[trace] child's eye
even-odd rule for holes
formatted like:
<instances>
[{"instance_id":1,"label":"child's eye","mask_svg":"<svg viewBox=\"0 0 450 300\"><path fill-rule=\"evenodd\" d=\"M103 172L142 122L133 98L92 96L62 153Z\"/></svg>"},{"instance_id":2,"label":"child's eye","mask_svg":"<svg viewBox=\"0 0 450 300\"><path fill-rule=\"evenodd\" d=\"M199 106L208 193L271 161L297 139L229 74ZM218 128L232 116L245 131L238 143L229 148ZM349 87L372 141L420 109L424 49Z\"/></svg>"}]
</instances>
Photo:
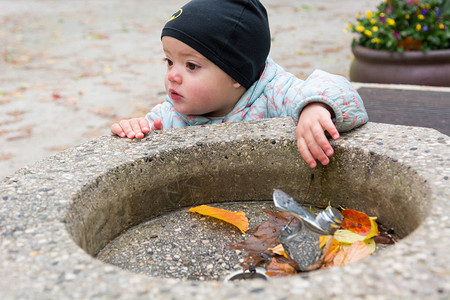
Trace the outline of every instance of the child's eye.
<instances>
[{"instance_id":1,"label":"child's eye","mask_svg":"<svg viewBox=\"0 0 450 300\"><path fill-rule=\"evenodd\" d=\"M166 58L162 59L167 63L168 66L172 66L173 64L173 63L170 59Z\"/></svg>"},{"instance_id":2,"label":"child's eye","mask_svg":"<svg viewBox=\"0 0 450 300\"><path fill-rule=\"evenodd\" d=\"M190 70L195 70L199 68L199 66L193 63L189 62L186 64L186 67Z\"/></svg>"}]
</instances>

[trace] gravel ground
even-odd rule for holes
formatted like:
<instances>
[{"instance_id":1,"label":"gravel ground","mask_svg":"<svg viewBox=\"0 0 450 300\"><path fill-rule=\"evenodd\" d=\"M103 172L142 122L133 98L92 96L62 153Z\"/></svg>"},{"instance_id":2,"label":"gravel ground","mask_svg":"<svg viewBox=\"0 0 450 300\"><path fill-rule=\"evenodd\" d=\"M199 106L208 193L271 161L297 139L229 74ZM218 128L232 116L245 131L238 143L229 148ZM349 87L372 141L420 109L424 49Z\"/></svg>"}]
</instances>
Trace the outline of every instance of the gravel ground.
<instances>
[{"instance_id":1,"label":"gravel ground","mask_svg":"<svg viewBox=\"0 0 450 300\"><path fill-rule=\"evenodd\" d=\"M225 248L229 245L241 241L249 237L249 234L242 234L239 229L223 221L193 213L188 213L186 209L180 209L136 226L125 232L107 245L96 257L102 261L113 264L130 271L158 277L187 279L188 280L217 280L224 277L234 270L242 269L239 263L243 261L243 253L238 250L229 250ZM233 211L244 211L249 221L249 229L256 226L267 220L266 214L260 209L274 209L272 202L245 202L243 203L228 203L213 206Z\"/></svg>"},{"instance_id":2,"label":"gravel ground","mask_svg":"<svg viewBox=\"0 0 450 300\"><path fill-rule=\"evenodd\" d=\"M244 261L245 252L227 249L228 245L245 240L252 235L242 234L239 229L223 221L193 213L187 213L188 208L184 208L150 220L142 223L126 231L108 244L98 253L97 258L105 262L136 273L140 273L155 277L170 278L176 278L184 280L222 280L233 271L242 270L240 263ZM249 221L249 228L252 228L264 222L269 218L261 209L276 210L272 202L262 201L258 202L227 203L213 204L212 206L234 211L244 211ZM385 245L377 245L377 253L388 246ZM313 215L318 213L320 209L312 208Z\"/></svg>"},{"instance_id":3,"label":"gravel ground","mask_svg":"<svg viewBox=\"0 0 450 300\"><path fill-rule=\"evenodd\" d=\"M124 1L88 0L0 0L0 179L27 165L101 135L108 135L111 124L117 120L143 115L165 98L163 80L165 68L160 40L160 32L168 17L188 0L130 0ZM303 78L310 74L315 68L347 76L352 58L350 47L352 36L343 32L346 25L359 12L374 8L380 0L324 0L320 1L304 0L262 0L268 11L273 41L270 56L288 71Z\"/></svg>"}]
</instances>

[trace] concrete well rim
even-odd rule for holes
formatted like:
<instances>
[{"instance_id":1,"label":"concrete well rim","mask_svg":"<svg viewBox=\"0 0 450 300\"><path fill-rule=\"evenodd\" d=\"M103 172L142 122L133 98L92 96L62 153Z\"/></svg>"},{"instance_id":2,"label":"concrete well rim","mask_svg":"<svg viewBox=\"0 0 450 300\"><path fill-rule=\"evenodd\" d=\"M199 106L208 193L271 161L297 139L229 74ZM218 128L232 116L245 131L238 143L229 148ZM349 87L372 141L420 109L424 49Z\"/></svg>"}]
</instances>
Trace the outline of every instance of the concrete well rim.
<instances>
[{"instance_id":1,"label":"concrete well rim","mask_svg":"<svg viewBox=\"0 0 450 300\"><path fill-rule=\"evenodd\" d=\"M216 298L228 298L234 295L265 296L270 298L271 290L275 291L280 282L286 285L286 296L296 296L302 291L302 295L311 297L332 296L338 294L346 283L365 283L351 291L354 296L366 292L368 283L370 294L379 294L397 290L389 284L400 279L412 281L420 279L420 272L433 276L439 276L438 271L426 268L421 253L410 249L420 237L425 243L436 236L427 234L430 227L448 225L449 221L441 218L448 205L445 200L449 193L448 187L443 179L435 180L437 176L448 174L448 162L444 163L432 157L434 153L424 154L434 168L429 172L425 163L417 162L414 155L395 155L395 151L381 149L398 144L385 141L383 145L377 145L373 136L380 132L399 133L407 133L416 138L438 140L448 145L450 139L434 130L370 123L360 129L344 135L336 145L346 148L359 147L370 152L393 155L401 164L414 165L419 174L429 181L433 208L436 213L425 219L422 225L394 249L383 254L386 260L380 267L378 261L370 258L364 262L364 268L359 264L326 272L326 280L319 273L311 273L308 279L296 277L265 282L256 281L246 285L233 283L237 290L224 292L220 287L223 283L209 282L198 284L173 280L164 280L131 273L97 262L74 244L65 230L65 226L61 217L64 214L71 197L88 181L118 162L127 163L134 161L142 156L143 143L118 140L108 137L103 137L20 171L3 181L0 187L1 194L9 197L3 202L16 201L20 198L29 198L32 191L43 203L42 197L47 197L56 203L54 207L48 209L49 216L43 220L52 226L53 233L46 241L55 243L60 249L45 245L42 250L53 249L55 255L67 256L59 261L60 266L53 266L41 272L52 282L58 282L58 276L54 276L57 268L66 269L65 275L58 283L60 289L42 288L43 281L33 281L29 276L38 274L39 268L33 269L20 273L20 262L36 263L38 267L52 263L48 256L42 261L37 260L41 255L40 251L34 256L32 250L40 244L32 242L24 247L27 251L22 253L21 249L1 260L2 267L9 267L11 274L0 271L7 283L19 278L23 281L16 286L28 286L28 291L18 292L9 286L5 285L2 293L11 298L22 295L64 295L69 298L75 298L72 289L77 286L85 287L80 295L87 297L94 295L105 298L113 292L121 298L146 298L150 295L155 297L196 295L197 298L211 298L213 291ZM156 141L163 136L171 138L188 137L182 146L193 146L196 142L216 139L212 135L228 132L228 136L224 140L242 139L245 135L236 136L236 127L246 126L246 130L251 129L250 137L257 139L263 134L270 138L284 134L291 139L295 138L292 122L282 119L244 124L235 124L199 129L191 129L188 133L177 130L152 135L151 140ZM111 153L123 151L111 162L103 162L101 169L82 160L85 154L97 153L100 157L105 149L109 149ZM42 178L42 173L54 170L56 165L73 163L72 157L78 159L85 169L79 168L73 175L61 174ZM29 214L24 235L31 234L34 229L40 234L39 214L35 212ZM412 254L397 265L393 265L394 272L383 272L382 267L387 268L398 252L408 251ZM61 187L71 185L61 194L51 194L53 190L44 187L50 178ZM22 238L13 235L7 236L2 240L6 248L13 248ZM40 189L24 191L24 179L34 184L41 183ZM409 288L399 285L405 294L414 295L414 288ZM402 267L406 263L413 265L406 273ZM448 261L448 255L440 258L440 263ZM424 252L431 254L439 250L434 248ZM341 280L346 275L351 275L352 280ZM175 147L175 139L167 147ZM127 277L126 282L119 283L122 277ZM17 221L20 216L14 216L12 222ZM372 278L378 282L365 282ZM403 146L414 148L411 143ZM14 199L13 194L21 196ZM9 227L5 226L3 231L7 231ZM442 145L435 144L440 150ZM444 231L445 238L449 231ZM311 286L320 288L312 290ZM434 262L436 258L429 258ZM98 149L101 144L104 148Z\"/></svg>"}]
</instances>

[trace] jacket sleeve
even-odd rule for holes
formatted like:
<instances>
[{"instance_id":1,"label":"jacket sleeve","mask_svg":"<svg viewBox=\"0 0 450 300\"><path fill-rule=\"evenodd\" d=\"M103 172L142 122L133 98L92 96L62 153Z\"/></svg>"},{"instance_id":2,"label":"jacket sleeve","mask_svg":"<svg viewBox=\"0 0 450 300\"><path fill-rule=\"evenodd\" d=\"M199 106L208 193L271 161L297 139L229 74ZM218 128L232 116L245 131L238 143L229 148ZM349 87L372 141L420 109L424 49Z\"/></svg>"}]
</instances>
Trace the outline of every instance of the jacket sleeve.
<instances>
[{"instance_id":1,"label":"jacket sleeve","mask_svg":"<svg viewBox=\"0 0 450 300\"><path fill-rule=\"evenodd\" d=\"M164 103L156 105L145 117L149 122L150 128L151 128L155 120L159 118L162 120L163 129L176 128L184 127L188 125L179 117L179 116L174 109L171 103L166 100Z\"/></svg>"},{"instance_id":2,"label":"jacket sleeve","mask_svg":"<svg viewBox=\"0 0 450 300\"><path fill-rule=\"evenodd\" d=\"M302 109L308 104L315 102L321 102L327 104L334 112L336 119L336 126L339 132L348 131L365 123L368 121L368 116L361 98L357 92L347 79L341 76L331 74L320 70L316 70L305 80L300 80L293 75L287 72L281 73L274 77L271 85L266 92L269 102L273 100L272 106L276 107L276 113L280 116L291 116L297 123Z\"/></svg>"}]
</instances>

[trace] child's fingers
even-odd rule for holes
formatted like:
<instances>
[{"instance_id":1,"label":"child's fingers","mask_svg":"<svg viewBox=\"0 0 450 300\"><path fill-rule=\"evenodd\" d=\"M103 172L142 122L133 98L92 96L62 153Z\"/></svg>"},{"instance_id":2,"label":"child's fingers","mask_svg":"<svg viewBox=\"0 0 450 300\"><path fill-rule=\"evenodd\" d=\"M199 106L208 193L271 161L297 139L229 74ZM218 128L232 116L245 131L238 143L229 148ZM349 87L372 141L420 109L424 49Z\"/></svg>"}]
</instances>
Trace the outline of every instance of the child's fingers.
<instances>
[{"instance_id":1,"label":"child's fingers","mask_svg":"<svg viewBox=\"0 0 450 300\"><path fill-rule=\"evenodd\" d=\"M130 120L130 125L133 133L127 135L128 138L132 138L134 137L140 139L144 137L144 133L142 132L141 127L140 120L135 118Z\"/></svg>"},{"instance_id":2,"label":"child's fingers","mask_svg":"<svg viewBox=\"0 0 450 300\"><path fill-rule=\"evenodd\" d=\"M330 162L328 156L331 156L333 154L333 150L326 137L322 128L319 123L317 123L306 129L301 129L299 130L297 147L300 153L306 162L307 162L313 169L316 165L315 159L319 160L321 164L326 165Z\"/></svg>"},{"instance_id":3,"label":"child's fingers","mask_svg":"<svg viewBox=\"0 0 450 300\"><path fill-rule=\"evenodd\" d=\"M340 136L338 131L332 120L330 118L326 118L322 120L321 119L321 124L324 130L328 132L334 140L340 139L339 138Z\"/></svg>"},{"instance_id":4,"label":"child's fingers","mask_svg":"<svg viewBox=\"0 0 450 300\"><path fill-rule=\"evenodd\" d=\"M121 137L125 137L126 135L122 128L118 123L114 123L111 127L111 132L112 134L117 135Z\"/></svg>"},{"instance_id":5,"label":"child's fingers","mask_svg":"<svg viewBox=\"0 0 450 300\"><path fill-rule=\"evenodd\" d=\"M297 141L297 146L300 153L302 157L305 161L311 168L315 168L317 166L316 162L308 148L304 139L303 138L299 138Z\"/></svg>"},{"instance_id":6,"label":"child's fingers","mask_svg":"<svg viewBox=\"0 0 450 300\"><path fill-rule=\"evenodd\" d=\"M163 129L162 120L159 118L157 118L152 125L151 130L161 130Z\"/></svg>"},{"instance_id":7,"label":"child's fingers","mask_svg":"<svg viewBox=\"0 0 450 300\"><path fill-rule=\"evenodd\" d=\"M134 138L135 136L135 134L131 126L130 121L132 120L123 120L119 122L119 124L121 127L126 136L126 137L130 138Z\"/></svg>"},{"instance_id":8,"label":"child's fingers","mask_svg":"<svg viewBox=\"0 0 450 300\"><path fill-rule=\"evenodd\" d=\"M139 122L141 130L144 133L146 133L150 131L149 124L148 120L145 118L139 118Z\"/></svg>"}]
</instances>

